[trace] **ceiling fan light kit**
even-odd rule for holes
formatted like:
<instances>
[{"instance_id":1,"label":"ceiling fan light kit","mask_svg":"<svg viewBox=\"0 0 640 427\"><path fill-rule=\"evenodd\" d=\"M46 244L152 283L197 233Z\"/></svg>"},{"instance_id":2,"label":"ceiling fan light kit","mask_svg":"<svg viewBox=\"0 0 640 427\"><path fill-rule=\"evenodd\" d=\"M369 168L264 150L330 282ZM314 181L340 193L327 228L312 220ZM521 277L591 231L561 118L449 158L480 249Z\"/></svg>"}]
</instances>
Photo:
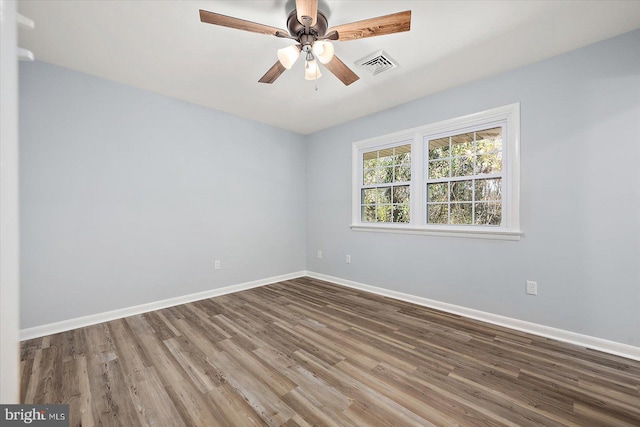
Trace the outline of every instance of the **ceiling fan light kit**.
<instances>
[{"instance_id":1,"label":"ceiling fan light kit","mask_svg":"<svg viewBox=\"0 0 640 427\"><path fill-rule=\"evenodd\" d=\"M296 9L290 12L287 21L288 31L277 28L207 11L200 10L200 22L295 40L298 44L279 49L277 53L278 60L258 82L271 84L285 71L291 68L298 58L301 52L305 52L305 80L315 80L321 77L318 61L347 86L360 78L335 55L335 48L329 40L345 41L409 31L411 24L411 10L328 28L327 16L318 9L318 0L296 0Z\"/></svg>"},{"instance_id":2,"label":"ceiling fan light kit","mask_svg":"<svg viewBox=\"0 0 640 427\"><path fill-rule=\"evenodd\" d=\"M278 50L277 56L280 62L288 71L297 60L300 54L300 48L296 45L292 45Z\"/></svg>"},{"instance_id":3,"label":"ceiling fan light kit","mask_svg":"<svg viewBox=\"0 0 640 427\"><path fill-rule=\"evenodd\" d=\"M306 60L305 69L305 79L308 80L315 80L321 77L321 73L316 60L314 58L313 60L307 61Z\"/></svg>"},{"instance_id":4,"label":"ceiling fan light kit","mask_svg":"<svg viewBox=\"0 0 640 427\"><path fill-rule=\"evenodd\" d=\"M316 40L312 46L312 51L316 58L323 64L327 64L333 59L335 50L333 45L330 41Z\"/></svg>"}]
</instances>

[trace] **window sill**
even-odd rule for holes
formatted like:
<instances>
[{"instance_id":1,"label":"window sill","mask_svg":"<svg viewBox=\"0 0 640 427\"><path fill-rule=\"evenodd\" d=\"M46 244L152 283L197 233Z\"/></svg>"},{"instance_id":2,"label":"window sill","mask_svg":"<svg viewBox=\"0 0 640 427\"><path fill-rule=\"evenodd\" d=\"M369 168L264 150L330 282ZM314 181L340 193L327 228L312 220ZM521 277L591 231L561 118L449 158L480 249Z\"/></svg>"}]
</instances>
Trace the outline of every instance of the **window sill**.
<instances>
[{"instance_id":1,"label":"window sill","mask_svg":"<svg viewBox=\"0 0 640 427\"><path fill-rule=\"evenodd\" d=\"M489 229L485 228L479 229L470 229L467 227L451 228L427 227L418 227L407 225L398 225L360 224L351 224L351 229L355 231L366 232L378 232L387 233L410 234L450 237L486 239L501 240L509 240L516 241L521 239L522 232L502 229Z\"/></svg>"}]
</instances>

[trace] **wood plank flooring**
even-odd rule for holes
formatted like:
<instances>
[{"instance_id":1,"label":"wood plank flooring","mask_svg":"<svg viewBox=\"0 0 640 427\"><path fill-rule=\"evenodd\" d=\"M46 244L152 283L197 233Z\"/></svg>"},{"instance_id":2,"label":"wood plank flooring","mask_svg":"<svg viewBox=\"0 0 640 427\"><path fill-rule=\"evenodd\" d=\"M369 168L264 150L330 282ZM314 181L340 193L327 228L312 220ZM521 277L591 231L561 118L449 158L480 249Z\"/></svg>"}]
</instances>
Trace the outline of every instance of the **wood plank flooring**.
<instances>
[{"instance_id":1,"label":"wood plank flooring","mask_svg":"<svg viewBox=\"0 0 640 427\"><path fill-rule=\"evenodd\" d=\"M69 403L72 426L312 426L536 426L640 426L640 362L605 354L309 278L301 278L23 342L21 399L25 403Z\"/></svg>"}]
</instances>

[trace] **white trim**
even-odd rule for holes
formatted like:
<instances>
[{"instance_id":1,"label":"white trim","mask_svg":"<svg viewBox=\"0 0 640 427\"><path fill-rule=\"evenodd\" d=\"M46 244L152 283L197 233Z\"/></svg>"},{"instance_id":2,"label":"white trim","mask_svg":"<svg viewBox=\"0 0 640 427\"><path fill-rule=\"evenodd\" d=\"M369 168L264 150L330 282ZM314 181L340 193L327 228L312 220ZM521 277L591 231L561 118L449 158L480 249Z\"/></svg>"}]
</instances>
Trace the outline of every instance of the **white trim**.
<instances>
[{"instance_id":1,"label":"white trim","mask_svg":"<svg viewBox=\"0 0 640 427\"><path fill-rule=\"evenodd\" d=\"M416 153L420 153L423 142L420 133L416 132L413 137L411 163L412 167L411 171L410 204L410 224L412 228L419 227L426 222L426 209L421 208L426 205L426 196L422 190L421 179L417 179L424 169L424 161L423 156L414 154ZM360 220L357 224L363 224Z\"/></svg>"},{"instance_id":2,"label":"white trim","mask_svg":"<svg viewBox=\"0 0 640 427\"><path fill-rule=\"evenodd\" d=\"M640 347L630 345L556 328L473 309L413 295L377 287L328 275L308 271L306 276L388 297L444 311L450 313L528 333L604 352L634 360L640 361Z\"/></svg>"},{"instance_id":3,"label":"white trim","mask_svg":"<svg viewBox=\"0 0 640 427\"><path fill-rule=\"evenodd\" d=\"M451 237L505 240L515 241L520 240L523 233L521 231L507 230L500 228L489 229L470 226L455 228L446 228L405 226L404 224L393 225L384 223L376 224L353 224L349 227L354 231L367 232L380 232L385 233L408 234L425 235Z\"/></svg>"},{"instance_id":4,"label":"white trim","mask_svg":"<svg viewBox=\"0 0 640 427\"><path fill-rule=\"evenodd\" d=\"M20 303L19 296L19 190L18 88L16 7L18 2L0 0L0 168L0 337L0 402L4 404L18 404L20 395L20 348L18 340Z\"/></svg>"},{"instance_id":5,"label":"white trim","mask_svg":"<svg viewBox=\"0 0 640 427\"><path fill-rule=\"evenodd\" d=\"M157 310L237 292L305 276L307 271L301 271L257 280L177 297L162 300L86 316L33 327L20 330L20 340L22 341L45 336L92 325Z\"/></svg>"}]
</instances>

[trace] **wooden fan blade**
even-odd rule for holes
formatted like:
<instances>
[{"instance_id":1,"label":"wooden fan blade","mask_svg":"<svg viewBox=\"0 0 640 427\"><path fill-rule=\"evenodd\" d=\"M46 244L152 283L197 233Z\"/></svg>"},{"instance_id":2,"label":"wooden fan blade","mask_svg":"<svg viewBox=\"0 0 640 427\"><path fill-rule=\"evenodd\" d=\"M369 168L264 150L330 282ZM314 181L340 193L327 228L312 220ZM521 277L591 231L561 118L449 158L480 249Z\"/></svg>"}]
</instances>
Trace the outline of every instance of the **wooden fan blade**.
<instances>
[{"instance_id":1,"label":"wooden fan blade","mask_svg":"<svg viewBox=\"0 0 640 427\"><path fill-rule=\"evenodd\" d=\"M278 60L262 77L259 81L261 83L265 83L270 84L274 83L277 79L286 69Z\"/></svg>"},{"instance_id":2,"label":"wooden fan blade","mask_svg":"<svg viewBox=\"0 0 640 427\"><path fill-rule=\"evenodd\" d=\"M359 80L359 77L337 57L335 55L332 60L328 63L323 65L340 80L347 86L356 81Z\"/></svg>"},{"instance_id":3,"label":"wooden fan blade","mask_svg":"<svg viewBox=\"0 0 640 427\"><path fill-rule=\"evenodd\" d=\"M283 33L289 35L288 31L281 29L253 22L227 16L203 10L199 10L201 22L206 23L252 32L277 36L278 33Z\"/></svg>"},{"instance_id":4,"label":"wooden fan blade","mask_svg":"<svg viewBox=\"0 0 640 427\"><path fill-rule=\"evenodd\" d=\"M318 0L296 0L296 4L297 18L300 23L304 25L303 16L307 16L311 17L312 21L309 25L312 26L316 24L317 18Z\"/></svg>"},{"instance_id":5,"label":"wooden fan blade","mask_svg":"<svg viewBox=\"0 0 640 427\"><path fill-rule=\"evenodd\" d=\"M369 37L385 35L401 32L409 31L411 26L411 10L387 15L342 25L331 28L326 32L337 31L339 35L338 40L343 41L354 40Z\"/></svg>"}]
</instances>

